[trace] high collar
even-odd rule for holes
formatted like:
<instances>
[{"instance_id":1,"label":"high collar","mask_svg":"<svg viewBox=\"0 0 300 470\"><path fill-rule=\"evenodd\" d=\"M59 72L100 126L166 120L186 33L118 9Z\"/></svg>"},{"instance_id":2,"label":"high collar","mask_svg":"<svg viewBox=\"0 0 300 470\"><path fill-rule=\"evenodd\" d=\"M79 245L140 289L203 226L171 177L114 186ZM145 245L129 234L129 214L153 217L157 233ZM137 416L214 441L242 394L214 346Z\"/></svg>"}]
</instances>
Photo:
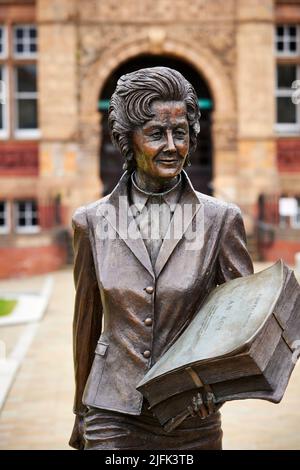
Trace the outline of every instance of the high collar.
<instances>
[{"instance_id":1,"label":"high collar","mask_svg":"<svg viewBox=\"0 0 300 470\"><path fill-rule=\"evenodd\" d=\"M106 202L110 204L117 205L118 203L118 198L121 196L130 196L129 189L130 185L129 182L131 178L131 173L127 170L122 174L118 183L112 191L107 197ZM182 170L181 175L181 193L179 203L189 203L202 204L185 170Z\"/></svg>"},{"instance_id":2,"label":"high collar","mask_svg":"<svg viewBox=\"0 0 300 470\"><path fill-rule=\"evenodd\" d=\"M134 205L139 208L141 212L147 203L150 197L152 202L157 203L165 202L171 207L175 207L179 200L181 195L181 185L182 187L181 180L182 180L181 175L179 181L175 184L173 188L163 194L157 195L154 194L150 195L141 190L137 185L134 179L134 174L131 174L131 184L130 191L131 199Z\"/></svg>"}]
</instances>

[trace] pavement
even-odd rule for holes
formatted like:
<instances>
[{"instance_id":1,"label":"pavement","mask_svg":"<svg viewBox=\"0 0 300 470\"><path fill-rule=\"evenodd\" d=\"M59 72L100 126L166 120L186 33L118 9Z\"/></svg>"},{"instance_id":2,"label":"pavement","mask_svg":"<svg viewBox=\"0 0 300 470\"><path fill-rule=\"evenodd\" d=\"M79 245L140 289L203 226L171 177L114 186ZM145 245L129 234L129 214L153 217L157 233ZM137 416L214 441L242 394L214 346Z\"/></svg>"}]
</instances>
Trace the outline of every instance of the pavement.
<instances>
[{"instance_id":1,"label":"pavement","mask_svg":"<svg viewBox=\"0 0 300 470\"><path fill-rule=\"evenodd\" d=\"M72 354L72 323L74 296L72 273L70 268L53 273L54 281L53 292L45 315L36 325L35 335L17 373L0 415L0 449L70 449L68 441L73 424L72 404L74 392ZM222 409L224 437L223 444L224 449L300 449L300 360L294 371L284 398L280 404L276 405L260 400L249 400L226 403ZM38 276L33 278L0 281L0 291L9 291L30 292L42 288L46 276ZM0 340L6 344L7 355L14 350L17 341L26 334L26 325L0 327ZM257 270L263 269L266 265L256 265Z\"/></svg>"},{"instance_id":2,"label":"pavement","mask_svg":"<svg viewBox=\"0 0 300 470\"><path fill-rule=\"evenodd\" d=\"M70 449L67 443L73 424L72 403L74 394L71 337L71 330L74 294L71 270L65 270L54 273L54 286L47 311L43 318L38 324L35 336L19 369L0 416L0 449ZM26 292L41 289L46 277L39 277L1 282L0 289L5 290ZM16 339L13 332L15 327L5 328L5 335L0 328L0 340L7 342L8 350L12 349L11 342ZM24 336L26 327L18 326L20 337Z\"/></svg>"}]
</instances>

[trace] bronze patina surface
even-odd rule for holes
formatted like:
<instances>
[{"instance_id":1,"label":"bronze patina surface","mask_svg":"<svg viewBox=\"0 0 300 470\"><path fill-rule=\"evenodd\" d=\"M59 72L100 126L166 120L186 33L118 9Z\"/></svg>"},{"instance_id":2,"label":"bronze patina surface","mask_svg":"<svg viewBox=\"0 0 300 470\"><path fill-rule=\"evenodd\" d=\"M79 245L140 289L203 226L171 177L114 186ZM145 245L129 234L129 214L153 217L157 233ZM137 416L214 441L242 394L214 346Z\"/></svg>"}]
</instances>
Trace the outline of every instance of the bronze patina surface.
<instances>
[{"instance_id":1,"label":"bronze patina surface","mask_svg":"<svg viewBox=\"0 0 300 470\"><path fill-rule=\"evenodd\" d=\"M196 95L191 85L177 71L161 67L140 70L121 77L111 100L109 121L112 137L125 159L124 174L111 194L93 203L78 209L73 217L75 260L74 273L76 292L74 323L74 354L76 389L74 408L76 419L70 443L74 448L124 449L124 440L120 439L127 421L126 448L134 448L138 429L144 429L145 448L155 448L159 426L147 418L146 404L136 387L148 371L168 349L190 323L200 306L214 287L227 281L253 272L252 262L247 250L244 226L239 208L235 205L218 200L195 191L184 169L189 164L188 153L196 144L200 114ZM173 439L165 436L161 427L160 448L178 448L180 438L185 449L210 448L221 448L221 433L219 416L212 404L195 402L194 412L198 417L192 426L193 438L184 439L185 427L177 429ZM97 409L100 415L104 410L115 430L108 442L102 425L90 427L91 418L97 424ZM157 227L161 213L169 214L170 219L169 227ZM158 235L146 238L145 229L156 227ZM148 217L153 208L155 217ZM137 197L141 192L140 207Z\"/></svg>"}]
</instances>

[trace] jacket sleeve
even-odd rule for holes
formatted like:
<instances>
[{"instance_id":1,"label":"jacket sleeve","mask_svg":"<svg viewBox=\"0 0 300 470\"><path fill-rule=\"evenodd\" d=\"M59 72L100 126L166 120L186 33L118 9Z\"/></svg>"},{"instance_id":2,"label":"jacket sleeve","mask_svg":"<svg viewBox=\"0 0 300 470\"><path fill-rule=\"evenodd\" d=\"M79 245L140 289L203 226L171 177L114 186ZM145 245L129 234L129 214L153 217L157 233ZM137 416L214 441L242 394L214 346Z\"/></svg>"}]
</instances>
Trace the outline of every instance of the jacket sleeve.
<instances>
[{"instance_id":1,"label":"jacket sleeve","mask_svg":"<svg viewBox=\"0 0 300 470\"><path fill-rule=\"evenodd\" d=\"M76 292L75 301L75 307L73 325L73 351L75 374L75 395L73 412L78 415L84 415L86 411L86 407L82 404L82 397L85 386L92 364L94 357L94 352L101 332L102 314L102 307L90 242L85 208L79 208L74 214L72 222L74 233L73 245L74 247L74 279Z\"/></svg>"},{"instance_id":2,"label":"jacket sleeve","mask_svg":"<svg viewBox=\"0 0 300 470\"><path fill-rule=\"evenodd\" d=\"M246 245L246 235L243 221L240 209L236 206L231 204L227 209L220 242L220 249L218 258L217 279L216 278L217 284L221 284L235 278L253 274L253 264Z\"/></svg>"}]
</instances>

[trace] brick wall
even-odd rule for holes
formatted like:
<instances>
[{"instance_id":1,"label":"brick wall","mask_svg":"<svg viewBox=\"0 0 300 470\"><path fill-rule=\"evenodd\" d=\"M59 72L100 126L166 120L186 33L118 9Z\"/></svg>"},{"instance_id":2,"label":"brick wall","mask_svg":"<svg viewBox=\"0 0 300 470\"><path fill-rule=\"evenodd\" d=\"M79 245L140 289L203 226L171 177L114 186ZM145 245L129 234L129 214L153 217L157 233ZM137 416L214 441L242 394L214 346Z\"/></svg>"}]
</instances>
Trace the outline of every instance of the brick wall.
<instances>
[{"instance_id":1,"label":"brick wall","mask_svg":"<svg viewBox=\"0 0 300 470\"><path fill-rule=\"evenodd\" d=\"M37 176L39 168L38 155L38 143L16 142L2 142L0 148L0 176Z\"/></svg>"},{"instance_id":2,"label":"brick wall","mask_svg":"<svg viewBox=\"0 0 300 470\"><path fill-rule=\"evenodd\" d=\"M261 258L265 261L276 261L280 258L284 260L287 263L293 266L295 263L295 254L300 251L300 241L284 240L279 239L268 245L260 246L259 250Z\"/></svg>"},{"instance_id":3,"label":"brick wall","mask_svg":"<svg viewBox=\"0 0 300 470\"><path fill-rule=\"evenodd\" d=\"M292 173L298 172L300 176L300 138L290 138L288 139L281 139L277 141L277 161L279 172Z\"/></svg>"},{"instance_id":4,"label":"brick wall","mask_svg":"<svg viewBox=\"0 0 300 470\"><path fill-rule=\"evenodd\" d=\"M54 244L49 246L35 247L24 247L20 248L14 247L0 248L0 279L30 275L40 274L53 271L58 269L64 265L66 261L66 251L64 247Z\"/></svg>"}]
</instances>

